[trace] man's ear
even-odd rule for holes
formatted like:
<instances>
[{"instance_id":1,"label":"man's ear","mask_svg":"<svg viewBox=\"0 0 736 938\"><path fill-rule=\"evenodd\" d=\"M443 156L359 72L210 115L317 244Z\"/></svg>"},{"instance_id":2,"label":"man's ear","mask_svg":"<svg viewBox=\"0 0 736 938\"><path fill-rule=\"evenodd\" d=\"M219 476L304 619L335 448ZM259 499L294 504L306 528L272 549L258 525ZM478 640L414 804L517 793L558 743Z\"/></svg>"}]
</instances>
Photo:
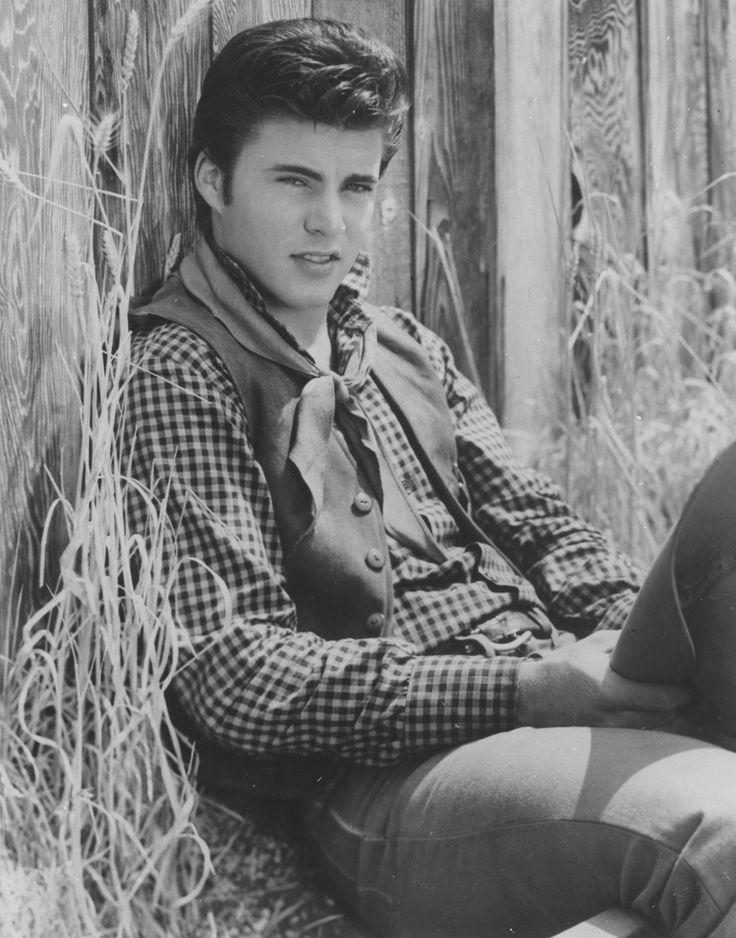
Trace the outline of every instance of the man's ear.
<instances>
[{"instance_id":1,"label":"man's ear","mask_svg":"<svg viewBox=\"0 0 736 938\"><path fill-rule=\"evenodd\" d=\"M204 149L199 154L195 162L193 177L198 192L212 210L219 212L224 204L223 193L223 174L219 167L211 160Z\"/></svg>"}]
</instances>

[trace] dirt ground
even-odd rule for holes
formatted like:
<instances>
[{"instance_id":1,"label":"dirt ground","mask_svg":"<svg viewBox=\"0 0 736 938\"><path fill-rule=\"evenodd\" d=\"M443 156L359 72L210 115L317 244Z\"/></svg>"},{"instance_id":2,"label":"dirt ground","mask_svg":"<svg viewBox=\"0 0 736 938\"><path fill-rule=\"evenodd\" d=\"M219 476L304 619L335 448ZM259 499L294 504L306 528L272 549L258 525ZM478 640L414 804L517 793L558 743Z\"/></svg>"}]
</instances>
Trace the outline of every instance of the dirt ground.
<instances>
[{"instance_id":1,"label":"dirt ground","mask_svg":"<svg viewBox=\"0 0 736 938\"><path fill-rule=\"evenodd\" d=\"M318 882L318 872L313 859L299 840L296 824L288 806L252 798L212 797L204 795L198 809L198 826L211 851L215 872L197 901L198 922L186 938L376 938L350 919Z\"/></svg>"}]
</instances>

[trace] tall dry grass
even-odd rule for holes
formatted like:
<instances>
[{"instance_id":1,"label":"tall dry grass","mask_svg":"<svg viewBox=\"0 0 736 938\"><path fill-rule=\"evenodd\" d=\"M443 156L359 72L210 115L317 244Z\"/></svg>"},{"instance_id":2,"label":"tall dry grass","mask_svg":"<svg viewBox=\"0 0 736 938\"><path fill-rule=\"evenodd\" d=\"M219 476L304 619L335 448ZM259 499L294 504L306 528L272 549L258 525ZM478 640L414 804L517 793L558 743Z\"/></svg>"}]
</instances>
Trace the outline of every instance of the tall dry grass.
<instances>
[{"instance_id":1,"label":"tall dry grass","mask_svg":"<svg viewBox=\"0 0 736 938\"><path fill-rule=\"evenodd\" d=\"M182 935L195 897L210 869L207 848L192 822L196 798L186 754L180 749L166 710L165 692L176 671L182 640L169 604L170 581L161 564L162 546L169 536L164 507L146 494L150 539L131 534L125 521L126 465L122 465L116 423L123 407L129 364L128 316L151 134L147 132L142 170L136 176L127 162L129 148L122 144L118 166L110 158L111 142L128 136L126 88L135 67L139 23L131 12L122 60L118 109L93 121L81 114L67 115L60 124L45 178L32 177L2 157L3 180L40 213L74 213L82 222L82 236L69 235L63 249L67 282L63 287L84 345L79 359L68 363L70 380L77 389L81 446L77 479L70 495L59 487L46 526L63 524L68 545L61 558L58 584L50 601L5 637L0 704L0 931L1 938L74 938L108 936L147 938ZM162 51L150 107L151 122L157 119L161 80L168 55L209 1L196 0L173 29ZM73 192L78 207L79 185L58 177L72 151L75 155L74 178L81 169L87 212L64 202L64 192ZM119 183L115 192L103 190L99 170L104 165ZM110 204L122 205L122 211L108 212Z\"/></svg>"},{"instance_id":2,"label":"tall dry grass","mask_svg":"<svg viewBox=\"0 0 736 938\"><path fill-rule=\"evenodd\" d=\"M671 194L652 210L647 231L629 244L621 237L621 205L611 198L583 188L584 224L571 245L568 312L560 390L565 418L555 427L538 455L539 465L561 482L569 499L584 515L609 533L615 542L648 568L679 514L692 487L715 456L736 437L736 284L733 273L736 220L716 219L706 195L684 202ZM695 262L695 242L712 245ZM734 185L732 177L724 177L713 185Z\"/></svg>"}]
</instances>

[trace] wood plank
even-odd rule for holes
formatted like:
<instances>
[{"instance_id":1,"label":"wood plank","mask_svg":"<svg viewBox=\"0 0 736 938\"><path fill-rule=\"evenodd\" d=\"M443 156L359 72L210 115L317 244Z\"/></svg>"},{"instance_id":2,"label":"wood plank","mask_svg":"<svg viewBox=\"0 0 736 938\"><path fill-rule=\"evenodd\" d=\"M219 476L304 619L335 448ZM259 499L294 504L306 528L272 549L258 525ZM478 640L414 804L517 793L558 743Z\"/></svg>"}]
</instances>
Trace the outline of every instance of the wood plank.
<instances>
[{"instance_id":1,"label":"wood plank","mask_svg":"<svg viewBox=\"0 0 736 938\"><path fill-rule=\"evenodd\" d=\"M714 210L707 230L704 263L707 270L718 268L731 269L734 247L734 222L736 218L736 108L733 91L736 81L736 7L731 0L712 0L704 5L706 44L708 120L709 178L714 184L709 194L709 200ZM721 294L713 298L714 303L721 304L727 300L733 305L734 297Z\"/></svg>"},{"instance_id":2,"label":"wood plank","mask_svg":"<svg viewBox=\"0 0 736 938\"><path fill-rule=\"evenodd\" d=\"M703 7L703 0L648 0L643 6L646 71L644 78L644 94L646 118L647 210L652 267L670 266L691 269L699 266L704 251L707 222L707 190L709 171Z\"/></svg>"},{"instance_id":3,"label":"wood plank","mask_svg":"<svg viewBox=\"0 0 736 938\"><path fill-rule=\"evenodd\" d=\"M569 0L570 117L571 137L577 164L581 169L583 191L593 195L586 207L595 215L590 221L606 241L618 251L636 252L642 257L643 239L643 176L639 72L640 74L638 22L634 0L604 0L595 4L584 0Z\"/></svg>"},{"instance_id":4,"label":"wood plank","mask_svg":"<svg viewBox=\"0 0 736 938\"><path fill-rule=\"evenodd\" d=\"M273 20L310 16L312 11L312 0L252 0L248 3L244 3L240 0L214 0L212 10L212 32L214 53L218 52L231 37L241 30Z\"/></svg>"},{"instance_id":5,"label":"wood plank","mask_svg":"<svg viewBox=\"0 0 736 938\"><path fill-rule=\"evenodd\" d=\"M646 66L643 95L646 115L646 189L649 268L660 296L661 313L668 317L670 334L692 340L695 323L707 314L705 295L692 272L701 269L706 261L709 246L708 233L710 224L708 120L704 4L709 0L648 0L643 9L643 43Z\"/></svg>"},{"instance_id":6,"label":"wood plank","mask_svg":"<svg viewBox=\"0 0 736 938\"><path fill-rule=\"evenodd\" d=\"M413 113L415 215L418 220L415 235L415 266L420 295L418 307L424 320L447 339L461 368L477 383L484 387L493 404L499 404L503 362L496 354L494 304L495 230L494 195L493 62L487 51L493 44L493 7L484 0L425 0L414 7L414 63L415 93Z\"/></svg>"},{"instance_id":7,"label":"wood plank","mask_svg":"<svg viewBox=\"0 0 736 938\"><path fill-rule=\"evenodd\" d=\"M59 42L57 37L78 35L87 15L86 0L73 0L61 5L52 0L6 3L0 15L0 34L13 41L3 42L0 57L0 103L1 153L13 170L0 183L0 220L4 247L0 261L0 487L4 496L0 525L0 653L9 653L13 621L21 621L41 597L37 588L41 530L54 494L47 475L71 483L63 487L70 494L75 480L79 428L73 378L80 333L67 274L70 241L83 249L87 227L65 209L84 211L86 200L83 191L61 183L48 186L46 198L65 207L43 206L11 183L13 172L36 194L44 188L31 174L48 174L75 184L82 182L80 154L69 144L61 145L60 127L67 115L83 112L87 86L86 43ZM50 558L58 554L63 540L63 528L57 527L49 547ZM53 168L49 165L52 153L58 154Z\"/></svg>"},{"instance_id":8,"label":"wood plank","mask_svg":"<svg viewBox=\"0 0 736 938\"><path fill-rule=\"evenodd\" d=\"M209 18L206 3L201 0L164 0L149 4L142 0L100 0L93 8L94 61L93 66L93 106L98 118L107 113L120 115L118 145L111 154L120 167L127 166L128 190L136 193L141 185L146 137L157 75L163 69L160 94L153 122L149 161L143 186L144 205L136 263L135 292L149 292L161 278L163 263L174 235L182 233L185 245L190 242L193 230L193 208L187 170L189 130L204 71L209 60ZM133 12L138 16L139 35L133 69L125 96L121 96L125 44ZM123 230L128 224L116 209L117 201L110 203L109 210L117 226ZM103 175L104 183L117 192L121 188L109 172ZM164 55L168 40L177 35L181 38L174 42L168 55ZM186 14L194 17L187 26Z\"/></svg>"},{"instance_id":9,"label":"wood plank","mask_svg":"<svg viewBox=\"0 0 736 938\"><path fill-rule=\"evenodd\" d=\"M380 185L370 251L372 259L372 277L371 298L375 303L412 307L412 277L410 212L412 208L411 189L410 132L407 127L401 148L392 161ZM407 62L407 30L405 4L400 0L313 0L313 16L347 21L385 42Z\"/></svg>"},{"instance_id":10,"label":"wood plank","mask_svg":"<svg viewBox=\"0 0 736 938\"><path fill-rule=\"evenodd\" d=\"M565 296L563 247L569 232L569 145L565 135L568 70L566 52L566 5L561 3L539 3L535 0L494 3L494 58L496 93L496 115L497 271L498 307L502 316L505 369L503 420L513 446L522 457L532 456L544 432L556 423L561 404L554 393L559 384L561 328Z\"/></svg>"}]
</instances>

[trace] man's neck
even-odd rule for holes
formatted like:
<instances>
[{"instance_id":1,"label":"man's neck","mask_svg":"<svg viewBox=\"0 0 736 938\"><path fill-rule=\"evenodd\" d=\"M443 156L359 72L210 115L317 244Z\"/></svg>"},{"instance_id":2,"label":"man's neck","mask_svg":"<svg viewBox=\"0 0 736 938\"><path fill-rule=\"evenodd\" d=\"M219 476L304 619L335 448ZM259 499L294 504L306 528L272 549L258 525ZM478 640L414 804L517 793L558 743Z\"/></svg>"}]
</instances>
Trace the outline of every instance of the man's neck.
<instances>
[{"instance_id":1,"label":"man's neck","mask_svg":"<svg viewBox=\"0 0 736 938\"><path fill-rule=\"evenodd\" d=\"M295 336L302 346L311 356L319 368L324 371L329 371L331 367L332 357L332 345L327 327L326 320L323 320L322 327L310 342L306 341L298 336Z\"/></svg>"},{"instance_id":2,"label":"man's neck","mask_svg":"<svg viewBox=\"0 0 736 938\"><path fill-rule=\"evenodd\" d=\"M276 308L262 295L239 263L220 248L211 232L205 234L205 239L213 252L244 293L246 300L254 306L258 311L262 311L286 330L299 347L307 351L322 370L329 370L332 358L331 342L327 326L327 310L319 308L291 313L287 310Z\"/></svg>"},{"instance_id":3,"label":"man's neck","mask_svg":"<svg viewBox=\"0 0 736 938\"><path fill-rule=\"evenodd\" d=\"M329 369L331 358L331 343L327 325L327 310L317 309L302 309L298 311L283 310L275 307L266 298L265 303L268 313L286 329L303 349L310 353L320 368Z\"/></svg>"}]
</instances>

